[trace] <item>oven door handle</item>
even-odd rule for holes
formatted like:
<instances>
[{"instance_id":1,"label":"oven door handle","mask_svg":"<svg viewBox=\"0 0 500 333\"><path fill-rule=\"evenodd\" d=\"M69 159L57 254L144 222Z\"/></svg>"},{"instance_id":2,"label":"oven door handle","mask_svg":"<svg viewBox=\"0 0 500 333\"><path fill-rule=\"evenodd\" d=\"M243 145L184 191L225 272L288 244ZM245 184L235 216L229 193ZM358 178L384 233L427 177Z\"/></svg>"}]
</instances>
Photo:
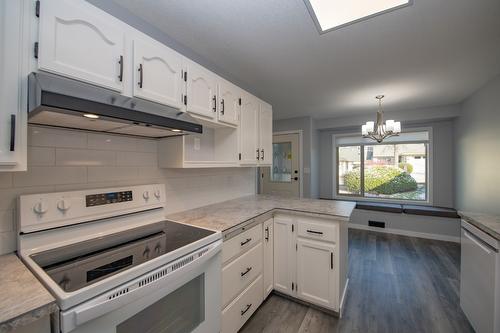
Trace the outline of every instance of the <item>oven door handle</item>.
<instances>
[{"instance_id":1,"label":"oven door handle","mask_svg":"<svg viewBox=\"0 0 500 333\"><path fill-rule=\"evenodd\" d=\"M138 299L149 295L153 293L161 298L164 297L185 283L182 278L182 276L190 273L209 261L213 257L220 252L222 245L222 239L210 244L211 248L206 253L172 272L154 281L138 287L136 285L147 277L158 274L167 267L172 266L172 262L162 266L127 283L106 293L88 301L62 313L61 320L61 332L66 333L87 322L97 318L128 304ZM122 290L129 290L120 295L113 297ZM191 255L203 251L203 249L199 249L190 254ZM173 262L177 262L188 256L187 255Z\"/></svg>"}]
</instances>

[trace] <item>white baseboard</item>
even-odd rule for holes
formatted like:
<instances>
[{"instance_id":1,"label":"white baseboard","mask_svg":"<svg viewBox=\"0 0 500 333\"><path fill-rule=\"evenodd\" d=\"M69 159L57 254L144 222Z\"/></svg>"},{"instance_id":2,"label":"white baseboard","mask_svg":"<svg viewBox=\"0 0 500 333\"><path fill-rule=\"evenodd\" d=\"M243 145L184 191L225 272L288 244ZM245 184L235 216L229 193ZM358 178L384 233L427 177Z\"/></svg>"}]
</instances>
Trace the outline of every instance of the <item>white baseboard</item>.
<instances>
[{"instance_id":1,"label":"white baseboard","mask_svg":"<svg viewBox=\"0 0 500 333\"><path fill-rule=\"evenodd\" d=\"M349 279L347 278L345 286L343 292L339 308L339 318L342 318L344 306L345 301L348 287L349 281Z\"/></svg>"},{"instance_id":2,"label":"white baseboard","mask_svg":"<svg viewBox=\"0 0 500 333\"><path fill-rule=\"evenodd\" d=\"M377 232L393 234L414 237L429 239L436 240L447 241L451 242L460 243L460 237L445 235L426 233L406 230L398 229L384 228L372 227L364 225L353 223L349 223L349 228L357 229L366 230Z\"/></svg>"}]
</instances>

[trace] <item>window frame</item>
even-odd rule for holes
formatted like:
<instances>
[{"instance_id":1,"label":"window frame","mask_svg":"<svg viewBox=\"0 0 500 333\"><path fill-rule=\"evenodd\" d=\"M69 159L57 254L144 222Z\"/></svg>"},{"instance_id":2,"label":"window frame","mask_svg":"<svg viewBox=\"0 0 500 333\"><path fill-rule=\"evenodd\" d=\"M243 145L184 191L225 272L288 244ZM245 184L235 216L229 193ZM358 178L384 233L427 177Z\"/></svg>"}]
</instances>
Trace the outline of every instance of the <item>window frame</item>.
<instances>
[{"instance_id":1,"label":"window frame","mask_svg":"<svg viewBox=\"0 0 500 333\"><path fill-rule=\"evenodd\" d=\"M379 202L403 204L428 205L433 205L433 156L432 152L433 142L432 128L412 128L406 132L428 132L428 140L412 140L397 142L384 142L380 144L376 142L364 141L358 144L336 144L337 139L343 137L349 137L359 135L359 133L342 134L338 135L332 135L332 153L333 155L332 162L335 168L332 191L332 195L333 199ZM412 200L370 197L365 197L364 186L364 172L365 146L408 144L420 144L425 143L426 153L426 200ZM361 194L339 194L339 147L351 147L356 146L360 147L360 183Z\"/></svg>"}]
</instances>

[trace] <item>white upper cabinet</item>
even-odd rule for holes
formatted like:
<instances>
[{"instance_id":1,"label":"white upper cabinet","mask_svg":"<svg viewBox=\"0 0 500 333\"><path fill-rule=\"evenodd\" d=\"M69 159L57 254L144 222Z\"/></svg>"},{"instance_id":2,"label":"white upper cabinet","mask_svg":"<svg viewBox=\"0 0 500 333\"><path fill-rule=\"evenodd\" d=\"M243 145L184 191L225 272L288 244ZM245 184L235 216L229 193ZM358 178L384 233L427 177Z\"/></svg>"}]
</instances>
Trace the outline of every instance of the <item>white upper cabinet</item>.
<instances>
[{"instance_id":1,"label":"white upper cabinet","mask_svg":"<svg viewBox=\"0 0 500 333\"><path fill-rule=\"evenodd\" d=\"M175 108L181 109L185 103L184 96L184 80L182 70L182 56L176 52L165 46L152 40L135 38L133 41L134 76L133 95L151 101L171 106Z\"/></svg>"},{"instance_id":2,"label":"white upper cabinet","mask_svg":"<svg viewBox=\"0 0 500 333\"><path fill-rule=\"evenodd\" d=\"M218 118L219 122L225 123L231 125L237 126L239 123L239 116L241 104L241 92L240 88L229 82L223 79L219 78L218 91L218 99L219 107Z\"/></svg>"},{"instance_id":3,"label":"white upper cabinet","mask_svg":"<svg viewBox=\"0 0 500 333\"><path fill-rule=\"evenodd\" d=\"M240 144L241 158L240 163L246 165L252 165L267 166L272 164L272 106L247 93L242 93L242 100L240 122Z\"/></svg>"},{"instance_id":4,"label":"white upper cabinet","mask_svg":"<svg viewBox=\"0 0 500 333\"><path fill-rule=\"evenodd\" d=\"M90 83L112 89L119 92L123 91L125 46L125 31L119 22L111 16L87 3L81 1L61 0L42 0L40 5L39 45L38 64L40 69L59 74Z\"/></svg>"},{"instance_id":5,"label":"white upper cabinet","mask_svg":"<svg viewBox=\"0 0 500 333\"><path fill-rule=\"evenodd\" d=\"M259 118L259 136L260 158L260 165L272 165L272 109L271 105L261 101L260 103Z\"/></svg>"},{"instance_id":6,"label":"white upper cabinet","mask_svg":"<svg viewBox=\"0 0 500 333\"><path fill-rule=\"evenodd\" d=\"M187 84L187 111L197 116L199 116L209 120L217 119L217 76L212 72L208 70L196 63L185 58L185 65Z\"/></svg>"},{"instance_id":7,"label":"white upper cabinet","mask_svg":"<svg viewBox=\"0 0 500 333\"><path fill-rule=\"evenodd\" d=\"M240 163L245 164L254 165L258 163L260 159L260 150L258 146L259 142L258 137L258 124L259 102L257 98L249 94L245 93L242 96L242 100L240 122L240 152L241 154Z\"/></svg>"},{"instance_id":8,"label":"white upper cabinet","mask_svg":"<svg viewBox=\"0 0 500 333\"><path fill-rule=\"evenodd\" d=\"M31 24L27 21L28 13L26 2L15 0L0 1L0 171L25 171L27 167L26 163L27 157L27 111L27 77L29 69L28 60L32 49L28 39Z\"/></svg>"}]
</instances>

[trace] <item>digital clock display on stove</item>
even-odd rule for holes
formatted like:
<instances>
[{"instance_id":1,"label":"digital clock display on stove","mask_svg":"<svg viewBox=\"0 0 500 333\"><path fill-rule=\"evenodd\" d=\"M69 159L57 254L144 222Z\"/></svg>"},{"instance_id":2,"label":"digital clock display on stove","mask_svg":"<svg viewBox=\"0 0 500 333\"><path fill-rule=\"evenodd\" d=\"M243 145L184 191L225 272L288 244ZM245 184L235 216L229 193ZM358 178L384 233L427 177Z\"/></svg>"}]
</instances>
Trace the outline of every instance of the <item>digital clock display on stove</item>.
<instances>
[{"instance_id":1,"label":"digital clock display on stove","mask_svg":"<svg viewBox=\"0 0 500 333\"><path fill-rule=\"evenodd\" d=\"M111 204L129 201L133 201L132 191L123 191L119 192L115 192L95 194L87 195L86 198L86 207L98 206L100 205Z\"/></svg>"}]
</instances>

